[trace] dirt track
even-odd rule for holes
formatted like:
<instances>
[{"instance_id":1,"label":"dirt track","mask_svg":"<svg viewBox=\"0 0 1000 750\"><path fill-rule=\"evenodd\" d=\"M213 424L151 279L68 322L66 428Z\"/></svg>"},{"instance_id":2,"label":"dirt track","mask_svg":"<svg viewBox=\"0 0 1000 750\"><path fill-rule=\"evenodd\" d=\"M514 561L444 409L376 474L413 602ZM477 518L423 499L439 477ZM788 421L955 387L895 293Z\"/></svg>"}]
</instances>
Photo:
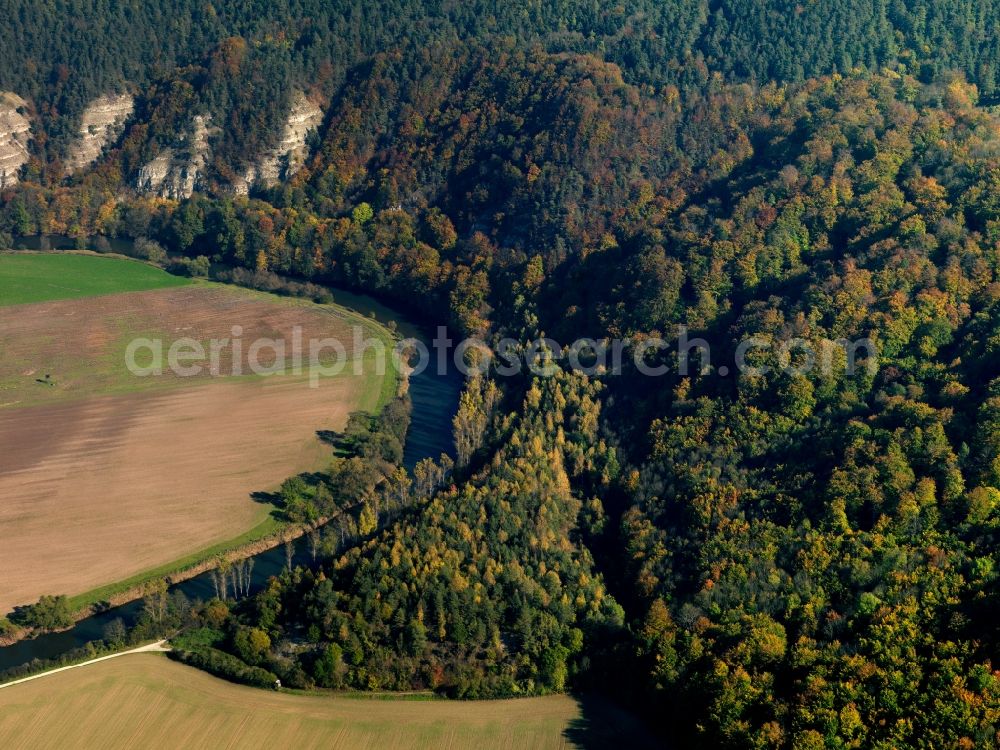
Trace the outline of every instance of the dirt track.
<instances>
[{"instance_id":1,"label":"dirt track","mask_svg":"<svg viewBox=\"0 0 1000 750\"><path fill-rule=\"evenodd\" d=\"M139 653L159 653L171 651L166 640L161 640L154 643L100 657L83 662L53 669L48 671L0 684L0 689L8 688L67 671L85 667L112 659Z\"/></svg>"}]
</instances>

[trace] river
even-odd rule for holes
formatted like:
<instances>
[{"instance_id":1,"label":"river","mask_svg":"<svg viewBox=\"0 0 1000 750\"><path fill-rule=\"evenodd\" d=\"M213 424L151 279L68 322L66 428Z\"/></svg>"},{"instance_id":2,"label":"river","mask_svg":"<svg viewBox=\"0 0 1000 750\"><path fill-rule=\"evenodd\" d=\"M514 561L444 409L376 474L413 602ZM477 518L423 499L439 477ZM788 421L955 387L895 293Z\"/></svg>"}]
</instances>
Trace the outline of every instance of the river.
<instances>
[{"instance_id":1,"label":"river","mask_svg":"<svg viewBox=\"0 0 1000 750\"><path fill-rule=\"evenodd\" d=\"M409 386L412 405L412 416L404 450L404 465L411 470L418 461L426 457L437 458L442 453L453 453L451 421L457 409L459 395L462 385L462 376L453 370L445 374L438 374L435 368L430 367L411 376ZM135 622L142 610L142 601L135 601L86 618L67 631L47 634L0 648L0 672L25 664L35 659L52 659L92 641L103 639L105 626L120 617L128 627ZM335 302L386 324L394 322L401 335L428 341L427 330L372 298L333 288ZM255 556L252 574L252 590L258 590L273 576L279 574L286 564L284 545ZM172 586L170 591L179 591L192 600L208 600L216 595L209 573ZM308 565L313 561L303 538L295 543L294 564ZM19 242L34 238L19 238Z\"/></svg>"}]
</instances>

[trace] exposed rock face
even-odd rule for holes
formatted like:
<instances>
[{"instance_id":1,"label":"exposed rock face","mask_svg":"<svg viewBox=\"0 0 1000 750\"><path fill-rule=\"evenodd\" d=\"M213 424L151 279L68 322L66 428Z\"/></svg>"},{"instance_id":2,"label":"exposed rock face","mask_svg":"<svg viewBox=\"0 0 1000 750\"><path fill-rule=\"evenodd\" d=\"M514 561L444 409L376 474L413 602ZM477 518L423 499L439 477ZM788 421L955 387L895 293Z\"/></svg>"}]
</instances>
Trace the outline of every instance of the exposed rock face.
<instances>
[{"instance_id":1,"label":"exposed rock face","mask_svg":"<svg viewBox=\"0 0 1000 750\"><path fill-rule=\"evenodd\" d=\"M144 193L152 193L162 197L178 200L189 198L195 190L201 187L201 178L210 156L209 138L213 133L213 129L209 127L210 118L197 114L193 119L191 132L175 147L163 149L157 157L140 169L136 185L137 190Z\"/></svg>"},{"instance_id":2,"label":"exposed rock face","mask_svg":"<svg viewBox=\"0 0 1000 750\"><path fill-rule=\"evenodd\" d=\"M161 151L159 155L140 169L136 186L140 192L159 193L172 169L174 162L175 153L173 149L168 148Z\"/></svg>"},{"instance_id":3,"label":"exposed rock face","mask_svg":"<svg viewBox=\"0 0 1000 750\"><path fill-rule=\"evenodd\" d=\"M79 137L72 147L66 165L66 172L70 174L89 165L97 160L106 144L115 142L123 131L125 123L134 111L134 99L129 95L123 94L116 96L103 96L91 102L83 112Z\"/></svg>"},{"instance_id":4,"label":"exposed rock face","mask_svg":"<svg viewBox=\"0 0 1000 750\"><path fill-rule=\"evenodd\" d=\"M249 167L242 181L235 184L234 188L237 193L246 194L252 185L257 184L269 187L289 178L299 171L308 155L306 140L309 133L319 127L323 118L323 111L301 92L295 92L281 141L274 149L263 155Z\"/></svg>"},{"instance_id":5,"label":"exposed rock face","mask_svg":"<svg viewBox=\"0 0 1000 750\"><path fill-rule=\"evenodd\" d=\"M201 179L210 157L209 139L217 129L210 128L208 116L198 115L193 118L192 132L174 146L162 150L157 157L141 168L136 183L136 189L140 192L178 200L190 197L194 191L202 188ZM252 185L258 184L270 187L290 177L299 171L308 155L307 136L321 124L324 112L301 92L295 92L281 140L275 148L262 155L249 166L244 176L233 184L232 189L239 194L247 194Z\"/></svg>"},{"instance_id":6,"label":"exposed rock face","mask_svg":"<svg viewBox=\"0 0 1000 750\"><path fill-rule=\"evenodd\" d=\"M26 113L27 103L15 94L8 92L0 92L0 189L17 184L19 170L29 159L28 146L31 134L31 125Z\"/></svg>"}]
</instances>

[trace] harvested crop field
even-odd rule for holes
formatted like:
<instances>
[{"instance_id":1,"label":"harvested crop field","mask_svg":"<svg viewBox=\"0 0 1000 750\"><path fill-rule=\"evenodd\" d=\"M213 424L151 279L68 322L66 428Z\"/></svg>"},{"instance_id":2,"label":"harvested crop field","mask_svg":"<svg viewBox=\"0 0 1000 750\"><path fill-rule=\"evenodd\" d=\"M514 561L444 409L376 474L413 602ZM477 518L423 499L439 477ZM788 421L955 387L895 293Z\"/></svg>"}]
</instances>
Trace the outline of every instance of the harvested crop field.
<instances>
[{"instance_id":1,"label":"harvested crop field","mask_svg":"<svg viewBox=\"0 0 1000 750\"><path fill-rule=\"evenodd\" d=\"M162 376L135 377L125 366L127 346L137 337L161 342L164 359L172 343L183 337L197 342L208 352L212 341L229 342L219 348L219 375L251 374L248 361L253 341L261 339L287 340L286 353L291 360L291 341L296 326L301 330L303 357L308 358L308 340L332 337L343 341L349 355L353 341L352 324L334 308L285 299L216 284L200 284L178 288L100 296L86 299L54 301L0 308L0 408L50 403L68 398L185 385L213 379L206 361L199 376L179 378L166 366ZM258 358L261 366L269 366L275 360L271 347L261 347ZM134 356L137 364L145 366L152 362L145 347ZM234 357L234 344L240 341L241 357Z\"/></svg>"},{"instance_id":2,"label":"harvested crop field","mask_svg":"<svg viewBox=\"0 0 1000 750\"><path fill-rule=\"evenodd\" d=\"M624 715L610 710L584 720L579 702L566 696L475 702L376 700L271 693L231 684L154 654L133 654L0 690L0 746L9 748L34 747L121 748L171 747L196 748L411 748L563 748L597 740L592 732L623 747L639 747L631 733L636 729Z\"/></svg>"},{"instance_id":3,"label":"harvested crop field","mask_svg":"<svg viewBox=\"0 0 1000 750\"><path fill-rule=\"evenodd\" d=\"M271 507L253 501L251 492L268 489L295 472L316 468L325 453L315 430L342 428L364 389L360 378L336 378L313 390L300 380L284 378L99 398L65 404L0 411L0 488L1 568L0 611L33 601L45 593L77 594L140 573L236 536L263 521Z\"/></svg>"},{"instance_id":4,"label":"harvested crop field","mask_svg":"<svg viewBox=\"0 0 1000 750\"><path fill-rule=\"evenodd\" d=\"M290 340L296 326L304 337L338 337L351 357L351 325L359 322L335 308L302 303L218 285L200 285L0 308L0 546L0 613L48 594L78 595L166 565L235 538L266 522L273 506L256 501L251 494L274 489L287 476L319 467L329 451L317 438L317 430L341 430L352 410L377 408L388 377L376 375L367 359L360 375L351 366L313 389L306 376L289 372L265 377L212 377L208 371L197 377L158 376L136 377L125 369L124 350L132 336L162 337L167 344L181 336L200 342L231 336L235 324L248 344L258 337ZM233 372L233 357L221 356L221 375Z\"/></svg>"}]
</instances>

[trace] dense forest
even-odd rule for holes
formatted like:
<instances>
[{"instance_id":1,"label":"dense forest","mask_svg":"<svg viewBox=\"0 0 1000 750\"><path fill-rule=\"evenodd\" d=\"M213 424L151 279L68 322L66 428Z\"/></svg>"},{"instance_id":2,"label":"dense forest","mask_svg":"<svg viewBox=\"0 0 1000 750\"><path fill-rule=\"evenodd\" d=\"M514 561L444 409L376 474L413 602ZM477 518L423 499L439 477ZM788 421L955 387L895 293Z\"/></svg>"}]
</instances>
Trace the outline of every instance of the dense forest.
<instances>
[{"instance_id":1,"label":"dense forest","mask_svg":"<svg viewBox=\"0 0 1000 750\"><path fill-rule=\"evenodd\" d=\"M285 572L259 594L183 608L186 660L254 684L357 689L430 689L465 698L603 689L650 720L674 745L744 748L983 748L1000 746L1000 633L992 616L1000 604L1000 119L990 108L996 83L996 8L988 2L845 3L628 3L604 14L597 3L509 4L492 16L475 4L411 3L358 15L275 3L248 17L221 2L212 17L161 10L175 24L191 24L182 50L164 42L161 67L143 58L166 27L136 18L108 28L108 50L135 43L130 83L150 92L122 141L89 173L64 182L41 151L22 185L0 197L0 243L39 233L132 238L146 256L171 255L180 269L234 267L226 277L266 288L279 275L373 292L483 339L666 338L662 376L648 378L635 367L583 376L551 351L551 377L486 373L468 380L455 421L456 457L424 462L411 474L398 468L404 407L351 419L341 454L317 483L285 482L281 501L295 520L336 517L316 540L314 565ZM269 78L271 23L285 28L283 71L303 87L320 86L331 104L306 166L290 182L246 197L220 189L232 157L217 159L218 189L177 202L133 194L127 177L197 99L252 105L245 76ZM733 372L734 351L749 338L769 343L868 339L877 351L877 367L783 368L772 347L757 354L758 371ZM43 72L4 42L0 86L16 86L61 116L130 69L90 71L54 46L81 79L76 104ZM711 361L686 372L676 354L677 325L712 344ZM246 130L215 153L264 135L240 104L233 124ZM26 3L17 23L32 24L37 4ZM328 35L340 22L354 33Z\"/></svg>"},{"instance_id":2,"label":"dense forest","mask_svg":"<svg viewBox=\"0 0 1000 750\"><path fill-rule=\"evenodd\" d=\"M1000 78L999 4L991 0L895 1L827 0L812 3L723 0L626 1L609 8L595 0L496 3L429 0L381 0L363 7L347 0L291 0L240 2L77 0L59 3L4 0L0 44L0 90L11 90L33 102L42 126L34 145L45 160L59 160L78 129L78 117L88 101L111 90L131 90L142 93L173 70L192 66L203 74L217 74L219 60L209 61L210 53L235 38L247 40L247 60L232 86L195 86L188 105L212 115L222 128L223 173L262 143L274 142L291 86L305 88L318 99L329 100L352 69L381 51L484 38L509 39L553 53L590 53L619 66L627 81L641 86L697 87L704 70L721 73L727 80L798 81L814 76L899 65L925 82L956 69L979 86L982 97L993 100Z\"/></svg>"}]
</instances>

